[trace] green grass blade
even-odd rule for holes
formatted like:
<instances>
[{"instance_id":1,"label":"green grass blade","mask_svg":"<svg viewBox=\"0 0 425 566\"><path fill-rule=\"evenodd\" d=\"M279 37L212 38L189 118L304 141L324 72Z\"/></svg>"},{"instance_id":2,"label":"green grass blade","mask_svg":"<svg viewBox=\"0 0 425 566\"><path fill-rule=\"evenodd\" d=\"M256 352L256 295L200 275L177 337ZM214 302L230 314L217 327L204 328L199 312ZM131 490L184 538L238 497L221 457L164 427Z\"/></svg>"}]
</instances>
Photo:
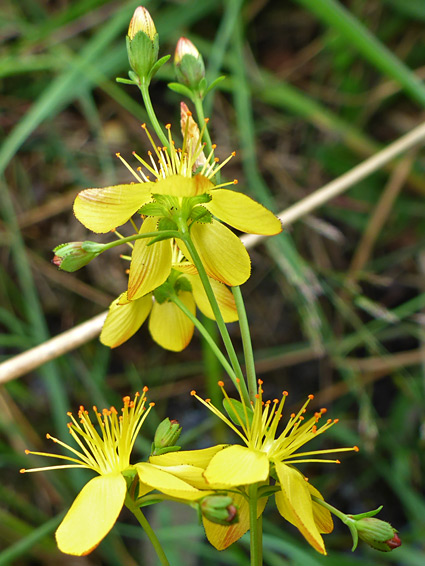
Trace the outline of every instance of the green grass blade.
<instances>
[{"instance_id":1,"label":"green grass blade","mask_svg":"<svg viewBox=\"0 0 425 566\"><path fill-rule=\"evenodd\" d=\"M398 58L384 45L352 14L336 0L294 0L319 18L324 23L337 30L346 41L360 52L364 58L383 73L398 82L410 97L421 105L425 107L425 87L420 79Z\"/></svg>"}]
</instances>

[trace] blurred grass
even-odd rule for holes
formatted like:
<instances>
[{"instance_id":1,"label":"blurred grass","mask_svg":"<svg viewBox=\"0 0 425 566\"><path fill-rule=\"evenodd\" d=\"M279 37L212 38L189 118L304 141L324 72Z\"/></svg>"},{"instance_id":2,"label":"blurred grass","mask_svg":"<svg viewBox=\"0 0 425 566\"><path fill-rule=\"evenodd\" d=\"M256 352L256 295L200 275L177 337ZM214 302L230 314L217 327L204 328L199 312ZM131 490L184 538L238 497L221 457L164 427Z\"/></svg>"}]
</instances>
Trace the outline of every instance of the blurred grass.
<instances>
[{"instance_id":1,"label":"blurred grass","mask_svg":"<svg viewBox=\"0 0 425 566\"><path fill-rule=\"evenodd\" d=\"M363 450L337 468L310 467L304 471L331 502L346 512L359 512L385 504L382 516L399 528L404 546L390 554L374 553L363 545L351 556L349 535L340 524L326 539L329 557L316 556L270 506L265 523L265 564L352 566L360 563L416 565L424 564L424 445L425 441L424 346L424 152L419 149L412 158L390 207L386 211L381 197L398 164L367 178L278 237L252 251L253 275L243 288L259 368L271 397L288 388L295 407L310 391L340 419L327 444L359 444ZM425 89L423 85L425 11L422 1L306 0L279 2L147 1L160 35L162 54L171 53L181 34L195 42L209 64L210 79L225 73L221 88L208 102L213 137L222 159L236 148L237 158L224 170L228 178L239 178L239 187L276 211L302 198L417 125L424 115ZM72 195L85 186L101 186L129 178L113 157L118 149L125 157L146 147L138 124L146 118L136 91L115 83L115 76L127 76L124 35L136 3L98 0L54 4L41 0L5 1L0 8L1 57L0 62L1 199L0 250L0 355L3 360L98 313L125 284L119 257L112 254L76 274L57 273L49 264L51 249L61 241L83 239L86 233L71 214ZM205 370L216 379L217 370L207 358L197 337L181 355L171 355L154 346L145 328L127 344L111 352L95 341L0 389L0 464L2 472L0 495L0 564L30 565L67 563L54 546L53 531L59 515L70 504L84 478L64 472L17 476L18 469L28 465L23 448L46 450L45 432L59 435L68 411L81 405L118 403L120 396L148 384L158 413L147 420L138 453L146 453L157 422L167 415L180 420L185 430L183 445L206 445L220 433L187 393L193 388L203 391ZM206 544L193 512L176 525L175 510L166 506L152 509L160 540L171 545L170 556L176 564L246 564L247 539L219 555ZM124 513L123 521L83 564L136 564L142 552L145 564L154 564L149 546ZM179 98L165 87L173 79L172 66L167 65L151 88L158 115L178 129ZM374 214L386 217L357 269L352 264ZM188 536L194 553L187 556ZM238 344L237 326L230 329Z\"/></svg>"}]
</instances>

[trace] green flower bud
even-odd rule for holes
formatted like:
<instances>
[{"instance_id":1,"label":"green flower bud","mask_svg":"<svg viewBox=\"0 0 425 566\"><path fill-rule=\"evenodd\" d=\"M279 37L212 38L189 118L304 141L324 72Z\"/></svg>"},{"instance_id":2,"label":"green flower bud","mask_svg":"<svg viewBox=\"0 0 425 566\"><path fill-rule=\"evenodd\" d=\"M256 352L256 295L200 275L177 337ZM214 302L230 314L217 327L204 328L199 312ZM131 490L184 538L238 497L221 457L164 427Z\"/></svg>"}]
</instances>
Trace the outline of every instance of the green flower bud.
<instances>
[{"instance_id":1,"label":"green flower bud","mask_svg":"<svg viewBox=\"0 0 425 566\"><path fill-rule=\"evenodd\" d=\"M396 530L387 522L371 517L363 517L356 519L356 516L349 515L350 518L355 520L354 525L358 533L359 537L373 548L385 552L391 551L401 545L401 541Z\"/></svg>"},{"instance_id":2,"label":"green flower bud","mask_svg":"<svg viewBox=\"0 0 425 566\"><path fill-rule=\"evenodd\" d=\"M62 270L69 272L73 272L81 268L87 264L98 255L103 249L104 245L93 242L85 241L87 242L73 242L61 244L52 250L55 254L52 262Z\"/></svg>"},{"instance_id":3,"label":"green flower bud","mask_svg":"<svg viewBox=\"0 0 425 566\"><path fill-rule=\"evenodd\" d=\"M151 451L152 456L180 450L180 446L175 446L176 441L177 442L182 430L182 428L177 420L171 420L166 417L159 425L155 433L154 440Z\"/></svg>"},{"instance_id":4,"label":"green flower bud","mask_svg":"<svg viewBox=\"0 0 425 566\"><path fill-rule=\"evenodd\" d=\"M205 85L205 68L202 56L192 42L185 37L181 37L178 42L176 47L174 60L176 76L179 83L185 85L191 89L198 90L202 89Z\"/></svg>"},{"instance_id":5,"label":"green flower bud","mask_svg":"<svg viewBox=\"0 0 425 566\"><path fill-rule=\"evenodd\" d=\"M127 51L130 65L140 80L150 80L151 71L158 59L159 44L159 40L153 20L146 8L139 6L135 11L129 26L127 38Z\"/></svg>"},{"instance_id":6,"label":"green flower bud","mask_svg":"<svg viewBox=\"0 0 425 566\"><path fill-rule=\"evenodd\" d=\"M233 504L233 500L230 496L224 495L211 495L204 497L200 503L200 510L203 516L211 522L223 525L229 525L238 522L238 508Z\"/></svg>"}]
</instances>

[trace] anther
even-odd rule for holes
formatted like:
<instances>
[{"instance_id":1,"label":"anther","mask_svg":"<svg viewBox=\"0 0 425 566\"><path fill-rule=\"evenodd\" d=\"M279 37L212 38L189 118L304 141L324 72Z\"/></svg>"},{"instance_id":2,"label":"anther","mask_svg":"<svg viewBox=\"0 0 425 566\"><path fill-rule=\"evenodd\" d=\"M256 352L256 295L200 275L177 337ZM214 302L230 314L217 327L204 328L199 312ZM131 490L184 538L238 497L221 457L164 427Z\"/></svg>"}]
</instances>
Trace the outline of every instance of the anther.
<instances>
[{"instance_id":1,"label":"anther","mask_svg":"<svg viewBox=\"0 0 425 566\"><path fill-rule=\"evenodd\" d=\"M359 447L355 445L354 447L353 445L353 450L357 452L359 452Z\"/></svg>"},{"instance_id":2,"label":"anther","mask_svg":"<svg viewBox=\"0 0 425 566\"><path fill-rule=\"evenodd\" d=\"M340 460L336 460L335 462L336 464L340 464L342 462Z\"/></svg>"},{"instance_id":3,"label":"anther","mask_svg":"<svg viewBox=\"0 0 425 566\"><path fill-rule=\"evenodd\" d=\"M211 403L211 399L210 398L206 398L205 401L207 403Z\"/></svg>"},{"instance_id":4,"label":"anther","mask_svg":"<svg viewBox=\"0 0 425 566\"><path fill-rule=\"evenodd\" d=\"M287 392L286 390L282 392L282 395L286 397L287 396L289 395L288 390Z\"/></svg>"},{"instance_id":5,"label":"anther","mask_svg":"<svg viewBox=\"0 0 425 566\"><path fill-rule=\"evenodd\" d=\"M221 381L218 381L219 388L220 387L224 387L224 382L220 380Z\"/></svg>"},{"instance_id":6,"label":"anther","mask_svg":"<svg viewBox=\"0 0 425 566\"><path fill-rule=\"evenodd\" d=\"M148 390L148 387L146 386L143 387L143 391L145 394Z\"/></svg>"},{"instance_id":7,"label":"anther","mask_svg":"<svg viewBox=\"0 0 425 566\"><path fill-rule=\"evenodd\" d=\"M262 385L263 384L263 380L259 379L258 379L257 383L259 384L257 385Z\"/></svg>"},{"instance_id":8,"label":"anther","mask_svg":"<svg viewBox=\"0 0 425 566\"><path fill-rule=\"evenodd\" d=\"M118 152L116 152L115 156L116 154L116 158L117 156L118 158L122 155Z\"/></svg>"},{"instance_id":9,"label":"anther","mask_svg":"<svg viewBox=\"0 0 425 566\"><path fill-rule=\"evenodd\" d=\"M19 473L23 474L24 473L27 471L23 468L19 470Z\"/></svg>"},{"instance_id":10,"label":"anther","mask_svg":"<svg viewBox=\"0 0 425 566\"><path fill-rule=\"evenodd\" d=\"M236 179L234 179L233 182L234 185L237 185L238 184L238 180Z\"/></svg>"},{"instance_id":11,"label":"anther","mask_svg":"<svg viewBox=\"0 0 425 566\"><path fill-rule=\"evenodd\" d=\"M308 399L312 400L313 398L314 400L314 396L315 395L312 394L308 395Z\"/></svg>"},{"instance_id":12,"label":"anther","mask_svg":"<svg viewBox=\"0 0 425 566\"><path fill-rule=\"evenodd\" d=\"M149 405L150 407L154 407L155 406L155 402L150 402Z\"/></svg>"},{"instance_id":13,"label":"anther","mask_svg":"<svg viewBox=\"0 0 425 566\"><path fill-rule=\"evenodd\" d=\"M168 131L169 130L171 129L171 124L166 124L165 127Z\"/></svg>"},{"instance_id":14,"label":"anther","mask_svg":"<svg viewBox=\"0 0 425 566\"><path fill-rule=\"evenodd\" d=\"M26 449L24 450L26 451L24 451L26 455L30 454L30 450Z\"/></svg>"}]
</instances>

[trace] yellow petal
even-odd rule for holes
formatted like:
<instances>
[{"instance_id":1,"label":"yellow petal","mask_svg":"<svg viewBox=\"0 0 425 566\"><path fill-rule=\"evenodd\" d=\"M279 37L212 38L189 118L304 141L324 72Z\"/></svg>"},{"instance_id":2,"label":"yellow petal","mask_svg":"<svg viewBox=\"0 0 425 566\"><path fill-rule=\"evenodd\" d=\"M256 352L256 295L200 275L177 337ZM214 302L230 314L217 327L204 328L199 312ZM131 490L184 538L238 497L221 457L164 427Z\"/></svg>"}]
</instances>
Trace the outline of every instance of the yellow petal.
<instances>
[{"instance_id":1,"label":"yellow petal","mask_svg":"<svg viewBox=\"0 0 425 566\"><path fill-rule=\"evenodd\" d=\"M229 486L236 486L247 485L261 481L265 481L269 474L269 464L267 454L238 445L233 445L219 452L213 457L204 474L206 479L211 485Z\"/></svg>"},{"instance_id":2,"label":"yellow petal","mask_svg":"<svg viewBox=\"0 0 425 566\"><path fill-rule=\"evenodd\" d=\"M211 278L209 278L213 291L218 303L223 318L226 323L233 322L238 320L238 316L234 298L232 292L222 283ZM212 319L215 319L211 306L202 283L198 275L194 275L192 276L187 276L192 286L192 291L196 304L203 314Z\"/></svg>"},{"instance_id":3,"label":"yellow petal","mask_svg":"<svg viewBox=\"0 0 425 566\"><path fill-rule=\"evenodd\" d=\"M276 463L276 470L281 488L281 492L276 492L275 497L277 506L280 513L283 517L296 526L304 537L315 550L322 554L326 554L325 546L314 519L312 502L310 492L306 481L299 471L289 466L282 463Z\"/></svg>"},{"instance_id":4,"label":"yellow petal","mask_svg":"<svg viewBox=\"0 0 425 566\"><path fill-rule=\"evenodd\" d=\"M191 197L206 193L213 187L213 184L205 177L201 175L197 175L194 177L185 177L181 175L175 175L173 176L169 176L156 182L152 189L152 194L163 194L180 197Z\"/></svg>"},{"instance_id":5,"label":"yellow petal","mask_svg":"<svg viewBox=\"0 0 425 566\"><path fill-rule=\"evenodd\" d=\"M144 462L134 465L137 471L141 482L167 495L181 499L192 501L199 499L209 493L198 490L184 481L161 469L149 463Z\"/></svg>"},{"instance_id":6,"label":"yellow petal","mask_svg":"<svg viewBox=\"0 0 425 566\"><path fill-rule=\"evenodd\" d=\"M120 304L120 301L125 301L127 292L123 294L112 302L109 308L109 312L102 329L100 336L100 340L103 344L112 348L119 346L135 334L146 319L150 312L152 307L152 297L150 294L134 301L125 302Z\"/></svg>"},{"instance_id":7,"label":"yellow petal","mask_svg":"<svg viewBox=\"0 0 425 566\"><path fill-rule=\"evenodd\" d=\"M332 516L328 510L318 503L312 501L314 519L320 533L324 533L327 534L332 532L334 527ZM307 483L310 493L310 494L324 501L324 499L320 492L313 486L308 482Z\"/></svg>"},{"instance_id":8,"label":"yellow petal","mask_svg":"<svg viewBox=\"0 0 425 566\"><path fill-rule=\"evenodd\" d=\"M274 235L282 232L282 226L280 221L273 213L263 206L244 194L226 189L216 189L211 192L212 200L204 205L212 214L222 221L239 230L250 233L265 235Z\"/></svg>"},{"instance_id":9,"label":"yellow petal","mask_svg":"<svg viewBox=\"0 0 425 566\"><path fill-rule=\"evenodd\" d=\"M80 556L90 553L110 531L115 523L123 506L127 488L125 478L120 474L110 474L96 477L88 482L78 495L56 532L56 538L59 549L65 553Z\"/></svg>"},{"instance_id":10,"label":"yellow petal","mask_svg":"<svg viewBox=\"0 0 425 566\"><path fill-rule=\"evenodd\" d=\"M181 351L188 345L193 335L194 330L194 326L191 320L172 302L167 301L161 304L155 302L153 306L149 321L149 330L154 340L163 348L173 351ZM195 316L196 310L195 303L191 292L180 292L178 297Z\"/></svg>"},{"instance_id":11,"label":"yellow petal","mask_svg":"<svg viewBox=\"0 0 425 566\"><path fill-rule=\"evenodd\" d=\"M206 271L209 276L230 286L235 286L243 284L250 277L251 267L251 262L247 251L239 238L226 227L213 219L212 223L203 224L196 222L192 225L191 232L191 237ZM187 258L191 260L190 255L185 245L179 240L178 244Z\"/></svg>"},{"instance_id":12,"label":"yellow petal","mask_svg":"<svg viewBox=\"0 0 425 566\"><path fill-rule=\"evenodd\" d=\"M149 460L151 463L161 466L173 466L183 464L188 464L205 469L210 462L213 456L223 449L229 446L225 444L221 444L204 449L172 452L158 456L151 456Z\"/></svg>"},{"instance_id":13,"label":"yellow petal","mask_svg":"<svg viewBox=\"0 0 425 566\"><path fill-rule=\"evenodd\" d=\"M151 189L154 183L139 183L135 184L126 184L100 188L87 189L79 193L76 198L74 204L74 214L81 223L89 229L98 233L106 233L127 222L134 213L147 202L151 200Z\"/></svg>"},{"instance_id":14,"label":"yellow petal","mask_svg":"<svg viewBox=\"0 0 425 566\"><path fill-rule=\"evenodd\" d=\"M180 464L182 465L168 466L155 466L159 469L171 474L176 477L181 479L197 489L210 490L210 486L206 481L203 475L205 469L186 464Z\"/></svg>"},{"instance_id":15,"label":"yellow petal","mask_svg":"<svg viewBox=\"0 0 425 566\"><path fill-rule=\"evenodd\" d=\"M244 535L250 527L249 512L249 506L248 502L244 496L232 493L228 493L233 499L234 504L238 506L238 510L239 522L229 526L219 525L210 521L203 517L203 523L208 541L218 550L224 550ZM267 498L263 498L258 501L257 514L257 518L261 515L267 502Z\"/></svg>"},{"instance_id":16,"label":"yellow petal","mask_svg":"<svg viewBox=\"0 0 425 566\"><path fill-rule=\"evenodd\" d=\"M198 272L196 268L192 263L186 261L182 261L184 262L174 263L172 268L182 273L184 273L188 275L198 275Z\"/></svg>"},{"instance_id":17,"label":"yellow petal","mask_svg":"<svg viewBox=\"0 0 425 566\"><path fill-rule=\"evenodd\" d=\"M171 271L172 257L172 247L171 240L165 240L157 242L149 246L148 244L153 238L145 238L136 241L133 249L129 275L128 298L134 300L143 296L151 292L165 282ZM156 231L158 220L151 217L145 219L139 233L144 233Z\"/></svg>"}]
</instances>

